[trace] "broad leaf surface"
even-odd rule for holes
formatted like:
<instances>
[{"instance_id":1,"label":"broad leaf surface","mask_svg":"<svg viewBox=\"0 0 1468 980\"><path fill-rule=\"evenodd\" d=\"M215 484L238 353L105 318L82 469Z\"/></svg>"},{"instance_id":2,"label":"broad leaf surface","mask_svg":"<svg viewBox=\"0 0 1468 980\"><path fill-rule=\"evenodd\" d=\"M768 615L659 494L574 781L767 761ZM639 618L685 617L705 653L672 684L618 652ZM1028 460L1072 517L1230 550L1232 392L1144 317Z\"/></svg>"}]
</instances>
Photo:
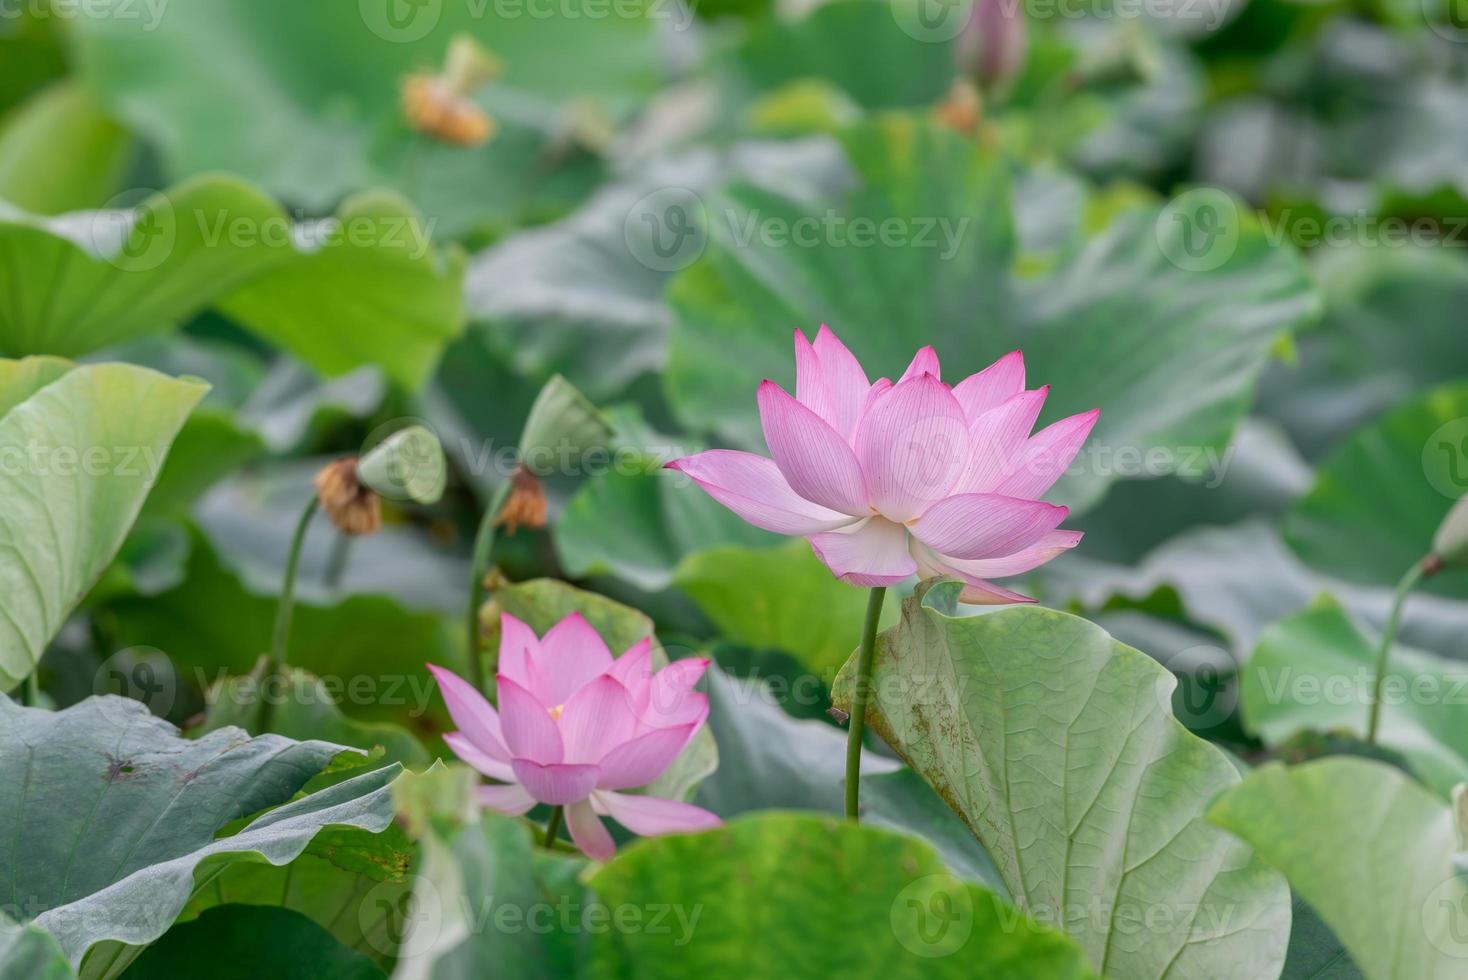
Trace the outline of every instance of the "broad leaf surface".
<instances>
[{"instance_id":1,"label":"broad leaf surface","mask_svg":"<svg viewBox=\"0 0 1468 980\"><path fill-rule=\"evenodd\" d=\"M867 721L951 804L991 854L1021 909L1072 934L1102 975L1131 978L1253 978L1277 972L1284 960L1290 901L1284 882L1240 843L1207 824L1203 812L1216 795L1239 780L1225 754L1187 731L1169 711L1174 680L1163 667L1082 619L1046 609L1013 609L975 617L956 616L959 582L941 581L905 602L901 624L881 636ZM853 669L849 662L832 693L838 704L849 707ZM1155 927L1138 933L1139 919Z\"/></svg>"},{"instance_id":2,"label":"broad leaf surface","mask_svg":"<svg viewBox=\"0 0 1468 980\"><path fill-rule=\"evenodd\" d=\"M1310 608L1266 630L1243 676L1240 693L1245 726L1270 746L1279 745L1300 731L1347 732L1364 738L1376 669L1378 637L1366 634L1335 601L1326 596ZM1456 784L1468 782L1468 665L1396 644L1390 654L1380 713L1378 743L1402 754L1420 779L1446 798Z\"/></svg>"},{"instance_id":3,"label":"broad leaf surface","mask_svg":"<svg viewBox=\"0 0 1468 980\"><path fill-rule=\"evenodd\" d=\"M1252 223L1234 225L1200 269L1186 257L1178 228L1215 227L1216 203L1183 197L1168 211L1128 211L1042 276L1015 272L1010 190L999 158L954 135L908 119L892 118L847 132L843 141L863 186L843 201L812 207L747 187L735 187L708 204L709 251L671 285L669 296L676 318L666 379L671 399L685 422L747 447L762 448L753 392L763 377L792 385L791 328L830 324L874 376L899 374L917 348L932 342L953 382L1022 346L1031 383L1054 385L1041 422L1100 406L1104 410L1092 438L1093 449L1062 481L1056 494L1071 505L1093 504L1122 467L1114 454L1170 450L1161 471L1182 470L1181 447L1222 447L1248 406L1256 379L1279 336L1314 319L1319 303L1301 261L1290 250L1273 248ZM901 234L877 233L890 218Z\"/></svg>"},{"instance_id":4,"label":"broad leaf surface","mask_svg":"<svg viewBox=\"0 0 1468 980\"><path fill-rule=\"evenodd\" d=\"M1264 860L1279 868L1340 938L1364 975L1372 980L1444 980L1461 977L1468 954L1468 889L1452 865L1460 844L1450 808L1397 769L1375 761L1345 757L1322 760L1289 769L1275 762L1255 771L1213 805L1209 819L1247 840Z\"/></svg>"},{"instance_id":5,"label":"broad leaf surface","mask_svg":"<svg viewBox=\"0 0 1468 980\"><path fill-rule=\"evenodd\" d=\"M392 805L387 787L397 768L383 768L313 794L291 798L342 749L324 742L297 743L275 736L251 737L230 728L190 742L136 701L102 696L58 712L24 708L0 698L0 803L11 818L13 846L0 853L0 889L13 909L53 933L73 965L95 944L107 940L143 946L166 932L199 883L194 873L204 861L215 872L234 860L260 860L282 865L297 857L321 828L341 824L379 832L391 821ZM232 835L216 837L225 824L270 808Z\"/></svg>"},{"instance_id":6,"label":"broad leaf surface","mask_svg":"<svg viewBox=\"0 0 1468 980\"><path fill-rule=\"evenodd\" d=\"M822 721L793 719L777 702L767 683L734 678L715 668L709 673L710 728L720 748L719 769L701 784L695 802L727 819L760 810L809 810L835 814L842 813L846 732ZM865 823L919 836L936 848L951 871L967 880L979 882L1004 898L1008 893L990 857L966 827L921 778L885 756L867 750L862 759L862 818ZM802 692L792 691L791 697L803 697Z\"/></svg>"},{"instance_id":7,"label":"broad leaf surface","mask_svg":"<svg viewBox=\"0 0 1468 980\"><path fill-rule=\"evenodd\" d=\"M0 518L0 691L10 690L30 673L46 646L117 553L138 514L175 436L207 389L201 383L173 379L145 369L119 364L98 364L74 368L51 358L0 362L0 453L8 463L0 468L0 496L7 502Z\"/></svg>"},{"instance_id":8,"label":"broad leaf surface","mask_svg":"<svg viewBox=\"0 0 1468 980\"><path fill-rule=\"evenodd\" d=\"M740 819L712 832L647 839L635 844L588 878L591 888L611 907L669 903L691 925L610 933L628 974L648 978L702 977L715 980L772 975L809 978L849 975L893 978L974 977L1040 980L1093 977L1079 949L1059 933L1036 923L984 889L951 876L930 846L917 839L824 816L767 813Z\"/></svg>"},{"instance_id":9,"label":"broad leaf surface","mask_svg":"<svg viewBox=\"0 0 1468 980\"><path fill-rule=\"evenodd\" d=\"M1351 581L1390 586L1430 550L1434 532L1455 501L1468 492L1468 385L1458 384L1429 391L1352 434L1321 463L1313 489L1290 512L1285 527L1286 539L1306 563ZM1424 581L1420 589L1461 598L1468 590L1468 574L1447 572Z\"/></svg>"},{"instance_id":10,"label":"broad leaf surface","mask_svg":"<svg viewBox=\"0 0 1468 980\"><path fill-rule=\"evenodd\" d=\"M91 95L76 81L65 81L36 94L0 132L0 198L15 206L35 213L52 214L101 206L113 193L131 156L131 137L117 122L102 112Z\"/></svg>"},{"instance_id":11,"label":"broad leaf surface","mask_svg":"<svg viewBox=\"0 0 1468 980\"><path fill-rule=\"evenodd\" d=\"M298 224L281 207L245 181L210 175L151 196L130 210L85 211L49 219L0 205L0 288L10 299L0 310L0 351L13 355L37 353L76 356L169 329L214 303L242 325L303 358L324 374L341 374L364 363L380 363L403 387L418 387L432 369L443 346L459 332L463 257L458 251L436 252L416 211L403 199L382 193L352 197L333 218Z\"/></svg>"},{"instance_id":12,"label":"broad leaf surface","mask_svg":"<svg viewBox=\"0 0 1468 980\"><path fill-rule=\"evenodd\" d=\"M288 909L257 905L223 905L205 912L200 918L172 929L164 938L143 952L127 973L129 980L170 980L191 974L207 961L209 975L220 980L253 980L264 975L281 980L382 980L384 973L366 956L344 946L326 930L299 913Z\"/></svg>"},{"instance_id":13,"label":"broad leaf surface","mask_svg":"<svg viewBox=\"0 0 1468 980\"><path fill-rule=\"evenodd\" d=\"M350 193L384 185L408 193L455 234L485 222L512 220L533 203L566 201L596 175L582 155L570 154L569 166L555 166L567 152L554 144L566 135L565 109L575 103L596 116L617 119L654 91L660 79L654 19L635 6L631 15L578 1L539 10L458 3L399 5L397 0L363 0L359 3L302 4L289 0L265 0L242 7L227 0L204 0L171 10L154 25L123 0L90 5L74 27L80 72L116 113L159 145L164 164L174 180L223 168L260 183L279 196L321 211ZM399 85L406 74L439 69L452 36L470 33L504 64L503 76L476 97L500 125L496 138L476 150L440 145L417 136L401 117Z\"/></svg>"},{"instance_id":14,"label":"broad leaf surface","mask_svg":"<svg viewBox=\"0 0 1468 980\"><path fill-rule=\"evenodd\" d=\"M828 683L860 642L861 623L866 603L866 591L838 581L819 560L805 541L795 540L776 548L760 550L731 546L701 550L688 555L679 566L673 583L693 598L724 638L748 647L781 649L793 655L807 670ZM886 610L886 621L895 620L895 610Z\"/></svg>"}]
</instances>

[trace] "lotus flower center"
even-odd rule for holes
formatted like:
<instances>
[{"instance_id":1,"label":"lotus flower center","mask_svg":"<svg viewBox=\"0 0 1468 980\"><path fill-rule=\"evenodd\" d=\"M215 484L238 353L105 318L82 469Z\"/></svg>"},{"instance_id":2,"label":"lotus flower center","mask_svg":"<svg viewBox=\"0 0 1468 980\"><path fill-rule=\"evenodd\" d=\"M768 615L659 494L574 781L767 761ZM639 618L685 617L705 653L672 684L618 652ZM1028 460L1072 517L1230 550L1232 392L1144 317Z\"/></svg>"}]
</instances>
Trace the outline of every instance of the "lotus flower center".
<instances>
[{"instance_id":1,"label":"lotus flower center","mask_svg":"<svg viewBox=\"0 0 1468 980\"><path fill-rule=\"evenodd\" d=\"M560 704L546 710L549 716L554 721L558 721L564 710L565 704Z\"/></svg>"}]
</instances>

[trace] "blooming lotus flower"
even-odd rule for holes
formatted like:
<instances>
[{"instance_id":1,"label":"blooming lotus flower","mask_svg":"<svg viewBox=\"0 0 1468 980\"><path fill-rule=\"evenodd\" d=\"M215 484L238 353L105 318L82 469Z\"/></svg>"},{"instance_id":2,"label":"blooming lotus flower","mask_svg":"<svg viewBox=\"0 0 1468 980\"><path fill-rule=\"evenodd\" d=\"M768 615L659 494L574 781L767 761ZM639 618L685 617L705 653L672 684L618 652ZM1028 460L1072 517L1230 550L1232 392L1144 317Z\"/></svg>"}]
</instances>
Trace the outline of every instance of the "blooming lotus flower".
<instances>
[{"instance_id":1,"label":"blooming lotus flower","mask_svg":"<svg viewBox=\"0 0 1468 980\"><path fill-rule=\"evenodd\" d=\"M931 346L919 350L896 385L885 377L872 384L854 355L823 324L813 344L795 331L796 396L766 379L757 394L764 435L773 459L739 451L711 450L666 464L690 477L710 495L751 524L781 534L806 537L822 562L843 581L866 587L892 586L914 574L955 576L966 583L960 598L968 603L993 604L1035 601L989 580L1030 571L1080 542L1081 532L1058 529L1069 510L1040 500L1073 460L1098 418L1099 409L1072 416L1030 435L1049 389L1026 390L1022 352L1016 350L952 387L941 382L939 359Z\"/></svg>"},{"instance_id":2,"label":"blooming lotus flower","mask_svg":"<svg viewBox=\"0 0 1468 980\"><path fill-rule=\"evenodd\" d=\"M524 622L504 613L497 679L498 711L470 684L450 671L430 664L457 730L444 737L457 757L500 784L479 786L478 799L487 808L518 817L539 803L563 807L573 842L590 857L605 861L615 853L615 844L599 817L608 815L637 834L648 835L707 829L721 823L714 814L687 803L619 792L653 783L688 744L708 717L708 697L692 690L710 662L703 658L681 660L653 672L651 638L643 639L615 660L604 642L579 613L572 613L539 639Z\"/></svg>"}]
</instances>

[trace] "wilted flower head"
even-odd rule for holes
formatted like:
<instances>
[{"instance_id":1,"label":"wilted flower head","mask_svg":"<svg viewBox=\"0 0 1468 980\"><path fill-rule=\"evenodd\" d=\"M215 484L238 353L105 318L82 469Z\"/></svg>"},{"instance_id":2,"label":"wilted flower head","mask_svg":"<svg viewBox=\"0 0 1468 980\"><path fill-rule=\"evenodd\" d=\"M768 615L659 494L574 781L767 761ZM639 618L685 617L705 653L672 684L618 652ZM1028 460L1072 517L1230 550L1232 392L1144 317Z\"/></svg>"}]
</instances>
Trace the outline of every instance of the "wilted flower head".
<instances>
[{"instance_id":1,"label":"wilted flower head","mask_svg":"<svg viewBox=\"0 0 1468 980\"><path fill-rule=\"evenodd\" d=\"M988 580L1031 570L1079 543L1081 532L1057 530L1069 511L1039 500L1066 469L1095 425L1099 409L1072 416L1030 435L1049 389L1026 390L1023 355L1016 350L951 388L940 380L939 360L931 347L920 349L896 385L885 377L872 384L854 355L823 324L813 345L798 330L795 335L797 393L794 398L768 379L757 390L761 421L773 460L742 451L712 450L668 463L751 524L777 533L806 537L821 560L841 579L860 586L888 586L914 575L952 575L965 581L964 602L990 604L1034 601Z\"/></svg>"},{"instance_id":2,"label":"wilted flower head","mask_svg":"<svg viewBox=\"0 0 1468 980\"><path fill-rule=\"evenodd\" d=\"M499 60L467 35L458 35L451 41L443 71L437 74L416 74L404 79L402 90L404 112L410 125L417 131L442 141L464 147L476 147L493 137L496 127L493 119L472 101L471 95L481 86L498 76L501 70Z\"/></svg>"},{"instance_id":3,"label":"wilted flower head","mask_svg":"<svg viewBox=\"0 0 1468 980\"><path fill-rule=\"evenodd\" d=\"M565 806L566 822L576 845L591 858L606 861L616 850L600 816L609 816L640 835L703 830L720 824L716 815L690 804L619 791L646 786L657 779L690 742L708 716L708 697L692 690L710 662L705 659L684 659L653 672L651 638L643 639L615 660L604 642L579 613L572 613L539 639L525 623L504 613L497 679L498 711L471 685L448 670L430 665L458 730L444 737L447 744L463 761L500 784L479 787L480 802L488 808L512 815L524 814L537 803Z\"/></svg>"}]
</instances>

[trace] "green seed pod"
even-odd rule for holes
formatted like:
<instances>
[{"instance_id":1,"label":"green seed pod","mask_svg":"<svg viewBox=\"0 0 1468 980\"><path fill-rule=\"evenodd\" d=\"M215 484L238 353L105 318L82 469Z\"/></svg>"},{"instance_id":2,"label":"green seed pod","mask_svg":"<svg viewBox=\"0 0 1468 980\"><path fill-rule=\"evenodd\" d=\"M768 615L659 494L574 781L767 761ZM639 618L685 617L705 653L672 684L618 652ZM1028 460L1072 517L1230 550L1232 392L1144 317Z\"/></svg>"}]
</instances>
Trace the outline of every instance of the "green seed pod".
<instances>
[{"instance_id":1,"label":"green seed pod","mask_svg":"<svg viewBox=\"0 0 1468 980\"><path fill-rule=\"evenodd\" d=\"M436 435L424 426L413 425L396 432L361 457L357 467L357 477L360 483L385 498L427 505L435 503L442 497L446 483L447 465L442 447Z\"/></svg>"},{"instance_id":2,"label":"green seed pod","mask_svg":"<svg viewBox=\"0 0 1468 980\"><path fill-rule=\"evenodd\" d=\"M1458 501L1447 514L1434 536L1432 545L1434 554L1444 566L1455 567L1468 566L1468 495Z\"/></svg>"},{"instance_id":3,"label":"green seed pod","mask_svg":"<svg viewBox=\"0 0 1468 980\"><path fill-rule=\"evenodd\" d=\"M538 476L546 476L557 471L562 464L574 464L590 451L606 449L612 437L611 427L591 402L562 376L556 375L549 380L537 397L522 431L519 448L520 465Z\"/></svg>"}]
</instances>

